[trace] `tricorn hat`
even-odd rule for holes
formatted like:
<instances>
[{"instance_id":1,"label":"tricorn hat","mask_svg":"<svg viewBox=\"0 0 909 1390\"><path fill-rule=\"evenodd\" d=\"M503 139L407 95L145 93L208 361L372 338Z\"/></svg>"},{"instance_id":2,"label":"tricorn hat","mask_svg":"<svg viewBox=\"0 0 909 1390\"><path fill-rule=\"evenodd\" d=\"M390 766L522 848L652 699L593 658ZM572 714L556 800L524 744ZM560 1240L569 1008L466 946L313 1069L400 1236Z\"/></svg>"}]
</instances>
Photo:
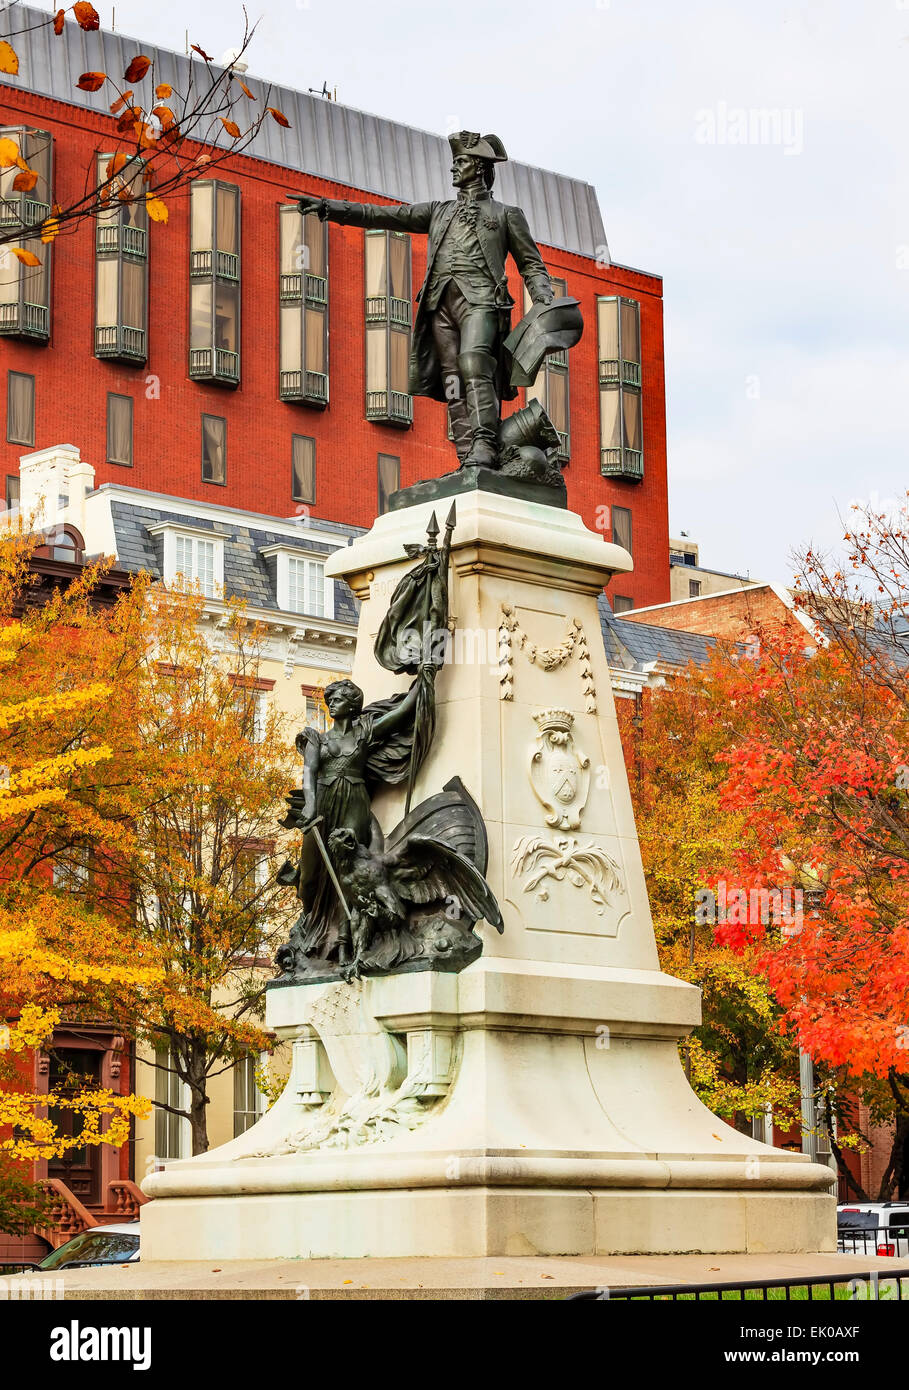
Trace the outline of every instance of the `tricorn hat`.
<instances>
[{"instance_id":1,"label":"tricorn hat","mask_svg":"<svg viewBox=\"0 0 909 1390\"><path fill-rule=\"evenodd\" d=\"M507 161L508 157L502 142L498 137L492 134L481 135L475 132L461 131L448 135L448 137L454 157L465 154L495 162Z\"/></svg>"}]
</instances>

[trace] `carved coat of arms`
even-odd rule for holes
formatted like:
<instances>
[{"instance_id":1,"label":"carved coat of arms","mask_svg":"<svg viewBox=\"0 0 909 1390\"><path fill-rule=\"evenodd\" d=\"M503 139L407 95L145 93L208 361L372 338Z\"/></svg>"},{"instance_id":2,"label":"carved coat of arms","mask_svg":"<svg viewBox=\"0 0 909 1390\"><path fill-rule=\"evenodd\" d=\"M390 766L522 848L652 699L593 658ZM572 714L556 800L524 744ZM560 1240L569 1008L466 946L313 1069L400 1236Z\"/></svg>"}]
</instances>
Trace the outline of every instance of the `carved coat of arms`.
<instances>
[{"instance_id":1,"label":"carved coat of arms","mask_svg":"<svg viewBox=\"0 0 909 1390\"><path fill-rule=\"evenodd\" d=\"M574 716L570 711L555 708L537 712L533 716L539 730L531 751L530 778L534 791L545 811L545 821L548 826L565 830L578 829L588 793L590 760L575 747L572 731Z\"/></svg>"}]
</instances>

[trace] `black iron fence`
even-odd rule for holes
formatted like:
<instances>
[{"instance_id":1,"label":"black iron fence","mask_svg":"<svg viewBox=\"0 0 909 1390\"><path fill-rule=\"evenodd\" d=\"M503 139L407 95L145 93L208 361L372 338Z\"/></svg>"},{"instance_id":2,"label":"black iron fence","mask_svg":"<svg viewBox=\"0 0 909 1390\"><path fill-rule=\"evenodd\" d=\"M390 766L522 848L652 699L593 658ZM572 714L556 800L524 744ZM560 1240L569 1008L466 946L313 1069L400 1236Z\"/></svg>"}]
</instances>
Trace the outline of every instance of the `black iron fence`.
<instances>
[{"instance_id":1,"label":"black iron fence","mask_svg":"<svg viewBox=\"0 0 909 1390\"><path fill-rule=\"evenodd\" d=\"M902 1258L909 1258L909 1223L902 1213L898 1221L893 1218L887 1226L877 1224L876 1217L870 1225L857 1220L839 1224L838 1229L838 1249L840 1253Z\"/></svg>"},{"instance_id":2,"label":"black iron fence","mask_svg":"<svg viewBox=\"0 0 909 1390\"><path fill-rule=\"evenodd\" d=\"M909 1266L902 1265L891 1269L860 1270L853 1273L756 1281L737 1281L708 1284L685 1284L593 1289L570 1295L567 1301L760 1301L798 1301L803 1302L848 1300L873 1301L909 1301Z\"/></svg>"}]
</instances>

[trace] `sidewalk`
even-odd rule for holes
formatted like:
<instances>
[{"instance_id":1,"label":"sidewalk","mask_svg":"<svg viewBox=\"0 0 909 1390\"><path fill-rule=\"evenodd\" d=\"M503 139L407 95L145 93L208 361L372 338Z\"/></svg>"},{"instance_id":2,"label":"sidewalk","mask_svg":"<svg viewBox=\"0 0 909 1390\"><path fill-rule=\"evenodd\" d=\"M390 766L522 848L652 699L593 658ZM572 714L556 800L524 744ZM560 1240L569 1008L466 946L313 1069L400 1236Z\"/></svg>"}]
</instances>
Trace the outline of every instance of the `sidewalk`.
<instances>
[{"instance_id":1,"label":"sidewalk","mask_svg":"<svg viewBox=\"0 0 909 1390\"><path fill-rule=\"evenodd\" d=\"M575 1292L593 1288L729 1282L824 1277L868 1276L872 1270L884 1275L909 1264L898 1259L832 1254L622 1256L461 1259L342 1260L249 1262L164 1262L35 1274L35 1279L62 1279L66 1300L111 1299L278 1299L461 1300L562 1299ZM0 1278L0 1301L10 1280Z\"/></svg>"}]
</instances>

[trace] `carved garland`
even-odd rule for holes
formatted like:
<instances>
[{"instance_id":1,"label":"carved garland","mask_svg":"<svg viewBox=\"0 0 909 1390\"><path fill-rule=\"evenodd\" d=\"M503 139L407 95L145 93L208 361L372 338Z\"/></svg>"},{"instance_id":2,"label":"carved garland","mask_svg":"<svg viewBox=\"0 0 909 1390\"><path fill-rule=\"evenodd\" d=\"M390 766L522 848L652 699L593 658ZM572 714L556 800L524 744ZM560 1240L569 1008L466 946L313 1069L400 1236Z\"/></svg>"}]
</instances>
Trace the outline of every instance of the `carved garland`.
<instances>
[{"instance_id":1,"label":"carved garland","mask_svg":"<svg viewBox=\"0 0 909 1390\"><path fill-rule=\"evenodd\" d=\"M595 713L597 709L595 684L587 639L582 625L577 618L570 618L565 638L558 646L546 648L533 644L520 625L511 604L503 602L501 606L501 619L498 629L498 649L500 673L500 699L513 700L513 681L514 645L521 649L529 661L547 671L559 669L577 652L586 712Z\"/></svg>"}]
</instances>

